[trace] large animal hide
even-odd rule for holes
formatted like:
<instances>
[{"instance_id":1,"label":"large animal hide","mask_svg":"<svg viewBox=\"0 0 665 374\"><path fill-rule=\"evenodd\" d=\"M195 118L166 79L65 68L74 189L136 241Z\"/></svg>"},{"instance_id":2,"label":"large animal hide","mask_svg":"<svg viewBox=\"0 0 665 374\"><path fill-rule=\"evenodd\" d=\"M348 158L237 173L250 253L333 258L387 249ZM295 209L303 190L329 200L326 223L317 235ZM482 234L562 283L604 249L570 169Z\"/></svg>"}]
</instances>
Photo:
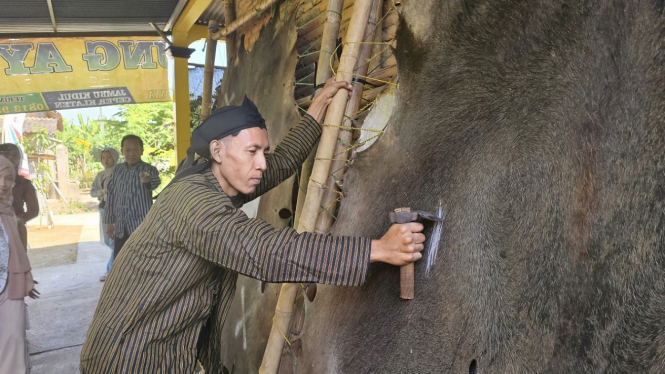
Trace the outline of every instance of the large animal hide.
<instances>
[{"instance_id":1,"label":"large animal hide","mask_svg":"<svg viewBox=\"0 0 665 374\"><path fill-rule=\"evenodd\" d=\"M665 146L665 27L662 1L466 0L404 1L396 48L400 79L393 116L385 135L371 148L358 156L345 179L345 197L333 234L380 237L389 226L388 211L401 206L437 211L440 204L445 215L441 238L416 266L416 296L411 302L398 299L399 269L385 265L372 265L366 285L354 289L320 285L317 299L308 306L298 373L665 373Z\"/></svg>"}]
</instances>

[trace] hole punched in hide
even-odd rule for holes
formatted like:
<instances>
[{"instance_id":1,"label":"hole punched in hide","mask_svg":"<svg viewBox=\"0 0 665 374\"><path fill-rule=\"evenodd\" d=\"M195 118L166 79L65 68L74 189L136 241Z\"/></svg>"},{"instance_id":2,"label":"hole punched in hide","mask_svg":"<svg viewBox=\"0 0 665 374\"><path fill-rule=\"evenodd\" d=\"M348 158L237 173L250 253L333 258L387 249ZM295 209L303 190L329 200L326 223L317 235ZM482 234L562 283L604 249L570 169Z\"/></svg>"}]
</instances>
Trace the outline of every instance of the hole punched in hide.
<instances>
[{"instance_id":1,"label":"hole punched in hide","mask_svg":"<svg viewBox=\"0 0 665 374\"><path fill-rule=\"evenodd\" d=\"M477 374L477 363L475 359L473 359L470 364L469 369L469 374Z\"/></svg>"},{"instance_id":2,"label":"hole punched in hide","mask_svg":"<svg viewBox=\"0 0 665 374\"><path fill-rule=\"evenodd\" d=\"M304 291L305 291L306 298L307 298L309 302L313 302L316 296L317 292L317 284L315 283L311 283L306 286Z\"/></svg>"},{"instance_id":3,"label":"hole punched in hide","mask_svg":"<svg viewBox=\"0 0 665 374\"><path fill-rule=\"evenodd\" d=\"M279 217L284 220L290 219L293 216L292 211L286 208L283 208L278 211L278 213Z\"/></svg>"}]
</instances>

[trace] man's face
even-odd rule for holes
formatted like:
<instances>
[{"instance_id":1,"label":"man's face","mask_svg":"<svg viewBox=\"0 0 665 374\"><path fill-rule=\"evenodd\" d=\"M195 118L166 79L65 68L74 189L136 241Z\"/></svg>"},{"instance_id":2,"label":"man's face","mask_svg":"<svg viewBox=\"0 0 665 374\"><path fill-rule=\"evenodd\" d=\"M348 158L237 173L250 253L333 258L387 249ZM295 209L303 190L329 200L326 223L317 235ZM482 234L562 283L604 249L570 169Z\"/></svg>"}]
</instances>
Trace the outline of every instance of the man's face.
<instances>
[{"instance_id":1,"label":"man's face","mask_svg":"<svg viewBox=\"0 0 665 374\"><path fill-rule=\"evenodd\" d=\"M269 150L269 143L267 131L256 127L242 130L236 137L230 136L214 142L220 142L217 161L221 159L221 162L214 162L215 173L224 191L230 196L236 196L238 193L247 194L254 192L260 183L262 178L262 174L266 169L266 162L265 155Z\"/></svg>"},{"instance_id":2,"label":"man's face","mask_svg":"<svg viewBox=\"0 0 665 374\"><path fill-rule=\"evenodd\" d=\"M142 152L143 154L143 149L140 144L138 140L134 139L126 139L122 147L121 151L123 156L124 156L125 160L129 165L133 165L137 163L141 158Z\"/></svg>"}]
</instances>

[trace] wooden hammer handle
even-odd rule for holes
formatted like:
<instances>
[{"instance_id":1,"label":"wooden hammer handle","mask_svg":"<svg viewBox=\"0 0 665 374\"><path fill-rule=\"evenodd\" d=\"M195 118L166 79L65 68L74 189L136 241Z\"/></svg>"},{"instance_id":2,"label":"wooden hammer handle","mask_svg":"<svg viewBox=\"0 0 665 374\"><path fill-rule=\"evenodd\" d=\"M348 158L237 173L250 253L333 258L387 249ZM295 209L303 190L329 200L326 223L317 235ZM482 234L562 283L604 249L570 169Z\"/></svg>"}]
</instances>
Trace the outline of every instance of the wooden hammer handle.
<instances>
[{"instance_id":1,"label":"wooden hammer handle","mask_svg":"<svg viewBox=\"0 0 665 374\"><path fill-rule=\"evenodd\" d=\"M400 298L406 300L414 299L414 263L409 264L400 267ZM409 222L413 222L418 218L417 212L413 212L413 214L409 214L406 212L412 213L409 207L404 207L393 210L390 215L391 222L395 224L404 224Z\"/></svg>"},{"instance_id":2,"label":"wooden hammer handle","mask_svg":"<svg viewBox=\"0 0 665 374\"><path fill-rule=\"evenodd\" d=\"M414 299L414 264L412 263L400 267L400 298L402 299L409 300Z\"/></svg>"}]
</instances>

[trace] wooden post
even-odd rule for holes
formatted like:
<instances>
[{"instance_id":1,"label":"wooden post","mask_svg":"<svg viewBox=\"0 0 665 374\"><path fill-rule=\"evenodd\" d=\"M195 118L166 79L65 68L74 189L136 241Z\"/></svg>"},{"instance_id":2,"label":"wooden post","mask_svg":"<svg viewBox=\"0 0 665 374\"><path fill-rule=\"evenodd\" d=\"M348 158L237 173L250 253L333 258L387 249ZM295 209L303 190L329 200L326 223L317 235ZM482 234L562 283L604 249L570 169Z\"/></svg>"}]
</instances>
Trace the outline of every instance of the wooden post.
<instances>
[{"instance_id":1,"label":"wooden post","mask_svg":"<svg viewBox=\"0 0 665 374\"><path fill-rule=\"evenodd\" d=\"M315 232L323 234L328 232L333 223L333 216L330 214L335 210L339 187L338 189L337 181L343 178L349 153L348 149L349 145L352 141L353 131L349 130L341 129L334 155L330 170L331 176L328 178L321 205L327 209L320 212L316 223ZM345 114L344 127L353 127L353 123L351 119L356 115L361 103L364 87L362 83L354 82L352 93L347 106ZM382 0L374 0L365 34L363 40L372 42L376 33L381 34L381 26L377 27L377 23L381 17L383 5ZM360 76L366 76L369 66L368 60L371 56L374 44L362 44L356 67L355 73Z\"/></svg>"},{"instance_id":2,"label":"wooden post","mask_svg":"<svg viewBox=\"0 0 665 374\"><path fill-rule=\"evenodd\" d=\"M204 74L203 91L201 109L201 122L210 115L212 108L212 99L213 83L215 64L217 41L212 38L212 35L219 27L217 20L210 20L208 24L208 36L206 42L206 58L204 68Z\"/></svg>"},{"instance_id":3,"label":"wooden post","mask_svg":"<svg viewBox=\"0 0 665 374\"><path fill-rule=\"evenodd\" d=\"M317 66L315 86L324 83L332 76L332 71L330 67L330 59L336 46L338 36L340 27L341 16L343 9L344 0L330 0L328 4L326 22L323 27L322 41ZM296 224L300 219L301 213L303 208L308 185L314 163L316 148L314 148L308 158L303 164L299 182L299 188L296 207L295 218Z\"/></svg>"},{"instance_id":4,"label":"wooden post","mask_svg":"<svg viewBox=\"0 0 665 374\"><path fill-rule=\"evenodd\" d=\"M315 226L320 206L324 185L330 170L331 159L335 148L339 131L348 99L348 91L340 90L334 97L326 113L323 132L318 146L316 159L309 183L308 190L301 216L298 222L298 232L311 231ZM261 374L275 374L279 367L284 341L283 335L288 329L290 316L293 312L293 303L300 287L298 284L283 284L277 306L275 316L260 371ZM344 81L351 82L357 59L373 0L356 0L352 17L349 26L336 78L338 82Z\"/></svg>"},{"instance_id":5,"label":"wooden post","mask_svg":"<svg viewBox=\"0 0 665 374\"><path fill-rule=\"evenodd\" d=\"M231 24L236 20L235 5L235 0L224 0L224 9L225 27ZM234 59L236 55L236 47L235 38L235 34L225 35L226 44L227 58L227 65L230 66L232 59Z\"/></svg>"}]
</instances>

